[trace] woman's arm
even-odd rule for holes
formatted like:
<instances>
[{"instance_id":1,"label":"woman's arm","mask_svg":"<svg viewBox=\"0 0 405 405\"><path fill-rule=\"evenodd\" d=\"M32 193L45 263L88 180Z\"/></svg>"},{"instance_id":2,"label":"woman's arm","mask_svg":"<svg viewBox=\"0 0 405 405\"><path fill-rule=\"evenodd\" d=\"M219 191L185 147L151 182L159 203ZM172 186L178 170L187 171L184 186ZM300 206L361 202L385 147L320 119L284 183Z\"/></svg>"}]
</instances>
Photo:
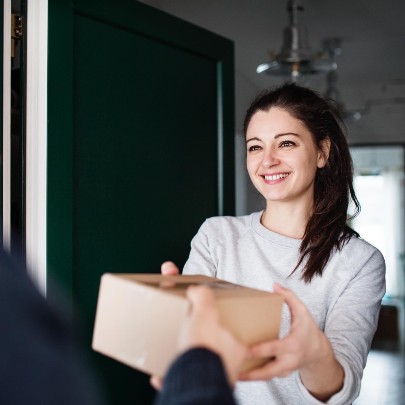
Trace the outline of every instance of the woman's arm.
<instances>
[{"instance_id":1,"label":"woman's arm","mask_svg":"<svg viewBox=\"0 0 405 405\"><path fill-rule=\"evenodd\" d=\"M344 270L336 279L336 283L331 291L332 298L329 304L323 332L319 329L303 303L296 305L293 292L289 292L293 298L288 300L292 317L291 333L282 340L264 343L252 349L260 356L271 355L271 351L278 351L279 359L266 365L261 369L253 370L243 378L268 380L276 376L285 376L297 370L297 383L303 397L310 403L319 403L316 398L323 398L329 394L318 391L317 382L325 379L325 388L334 393L327 403L340 405L350 403L357 397L360 391L361 380L367 357L377 325L380 306L385 290L385 267L384 260L380 252L363 241L355 239L339 262L339 266ZM314 355L314 349L318 347L319 352ZM336 379L329 378L336 372ZM342 388L336 388L340 382Z\"/></svg>"},{"instance_id":2,"label":"woman's arm","mask_svg":"<svg viewBox=\"0 0 405 405\"><path fill-rule=\"evenodd\" d=\"M289 290L276 284L273 291L282 295L291 312L291 326L290 333L283 339L266 342L255 346L251 350L252 356L259 357L275 358L262 367L246 373L239 378L243 380L265 380L277 377L285 377L298 369L303 384L314 397L321 401L326 401L342 388L344 379L344 370L335 357L332 347L324 333L320 330L304 304Z\"/></svg>"}]
</instances>

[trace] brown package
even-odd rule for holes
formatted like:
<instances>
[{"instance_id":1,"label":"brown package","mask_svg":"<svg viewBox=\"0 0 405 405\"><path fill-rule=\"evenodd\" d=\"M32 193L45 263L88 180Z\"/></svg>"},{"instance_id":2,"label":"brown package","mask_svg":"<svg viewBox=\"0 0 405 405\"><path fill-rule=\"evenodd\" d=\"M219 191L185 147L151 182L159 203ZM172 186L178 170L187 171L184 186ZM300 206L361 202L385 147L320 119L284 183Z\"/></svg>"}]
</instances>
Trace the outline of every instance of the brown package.
<instances>
[{"instance_id":1,"label":"brown package","mask_svg":"<svg viewBox=\"0 0 405 405\"><path fill-rule=\"evenodd\" d=\"M280 295L244 287L215 278L203 276L165 276L154 274L107 274L102 275L98 300L92 346L94 350L146 373L163 377L171 363L175 359L179 331L188 311L188 302L186 296L186 288L191 285L205 285L213 289L220 315L222 324L231 330L240 341L248 345L252 345L264 341L278 338L283 298ZM251 360L243 364L242 370L247 370L259 365L258 360Z\"/></svg>"}]
</instances>

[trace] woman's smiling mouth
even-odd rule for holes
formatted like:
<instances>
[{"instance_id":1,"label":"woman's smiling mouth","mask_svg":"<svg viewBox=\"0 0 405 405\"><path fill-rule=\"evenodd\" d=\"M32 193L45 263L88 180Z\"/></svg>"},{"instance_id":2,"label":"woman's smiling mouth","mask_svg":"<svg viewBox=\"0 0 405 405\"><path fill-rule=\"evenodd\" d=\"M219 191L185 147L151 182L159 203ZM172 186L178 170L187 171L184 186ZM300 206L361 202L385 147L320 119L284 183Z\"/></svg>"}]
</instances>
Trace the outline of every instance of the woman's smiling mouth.
<instances>
[{"instance_id":1,"label":"woman's smiling mouth","mask_svg":"<svg viewBox=\"0 0 405 405\"><path fill-rule=\"evenodd\" d=\"M263 176L266 181L274 181L285 178L288 176L289 176L290 173L279 173L281 174L265 175Z\"/></svg>"}]
</instances>

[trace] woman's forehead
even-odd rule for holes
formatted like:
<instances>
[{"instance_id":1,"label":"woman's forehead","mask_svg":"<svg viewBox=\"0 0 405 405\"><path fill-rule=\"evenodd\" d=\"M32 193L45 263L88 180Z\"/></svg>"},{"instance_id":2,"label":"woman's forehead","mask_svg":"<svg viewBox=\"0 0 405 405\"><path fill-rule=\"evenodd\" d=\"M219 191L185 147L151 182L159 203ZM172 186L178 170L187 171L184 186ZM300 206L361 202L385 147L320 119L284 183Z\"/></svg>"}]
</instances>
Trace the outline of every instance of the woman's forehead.
<instances>
[{"instance_id":1,"label":"woman's forehead","mask_svg":"<svg viewBox=\"0 0 405 405\"><path fill-rule=\"evenodd\" d=\"M310 132L304 123L293 116L285 109L277 107L273 107L268 110L258 110L252 117L247 128L247 135L253 132L267 132L276 133L295 132L299 131Z\"/></svg>"}]
</instances>

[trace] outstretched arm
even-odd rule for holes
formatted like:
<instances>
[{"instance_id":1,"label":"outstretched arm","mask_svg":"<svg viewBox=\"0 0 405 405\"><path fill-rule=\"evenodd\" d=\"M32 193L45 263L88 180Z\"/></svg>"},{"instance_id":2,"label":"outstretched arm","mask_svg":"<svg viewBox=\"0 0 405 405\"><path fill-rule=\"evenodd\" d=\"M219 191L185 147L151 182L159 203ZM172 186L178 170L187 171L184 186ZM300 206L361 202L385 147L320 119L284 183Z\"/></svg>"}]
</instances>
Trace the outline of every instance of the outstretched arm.
<instances>
[{"instance_id":1,"label":"outstretched arm","mask_svg":"<svg viewBox=\"0 0 405 405\"><path fill-rule=\"evenodd\" d=\"M198 286L188 288L187 294L191 307L191 312L181 331L178 346L178 351L180 355L172 365L165 379L162 390L155 405L172 404L180 405L193 404L205 404L220 403L226 405L234 405L232 389L237 377L239 369L247 353L247 348L237 341L235 337L221 325L219 314L212 291L206 287Z\"/></svg>"},{"instance_id":2,"label":"outstretched arm","mask_svg":"<svg viewBox=\"0 0 405 405\"><path fill-rule=\"evenodd\" d=\"M244 380L267 380L276 377L285 377L298 369L302 383L314 397L322 401L326 401L342 388L344 379L344 370L335 357L331 344L325 335L318 327L305 305L298 299L292 291L275 284L274 291L282 295L291 312L291 327L290 332L284 339L265 342L256 346L251 349L252 356L274 358L260 368L254 369L239 377Z\"/></svg>"}]
</instances>

